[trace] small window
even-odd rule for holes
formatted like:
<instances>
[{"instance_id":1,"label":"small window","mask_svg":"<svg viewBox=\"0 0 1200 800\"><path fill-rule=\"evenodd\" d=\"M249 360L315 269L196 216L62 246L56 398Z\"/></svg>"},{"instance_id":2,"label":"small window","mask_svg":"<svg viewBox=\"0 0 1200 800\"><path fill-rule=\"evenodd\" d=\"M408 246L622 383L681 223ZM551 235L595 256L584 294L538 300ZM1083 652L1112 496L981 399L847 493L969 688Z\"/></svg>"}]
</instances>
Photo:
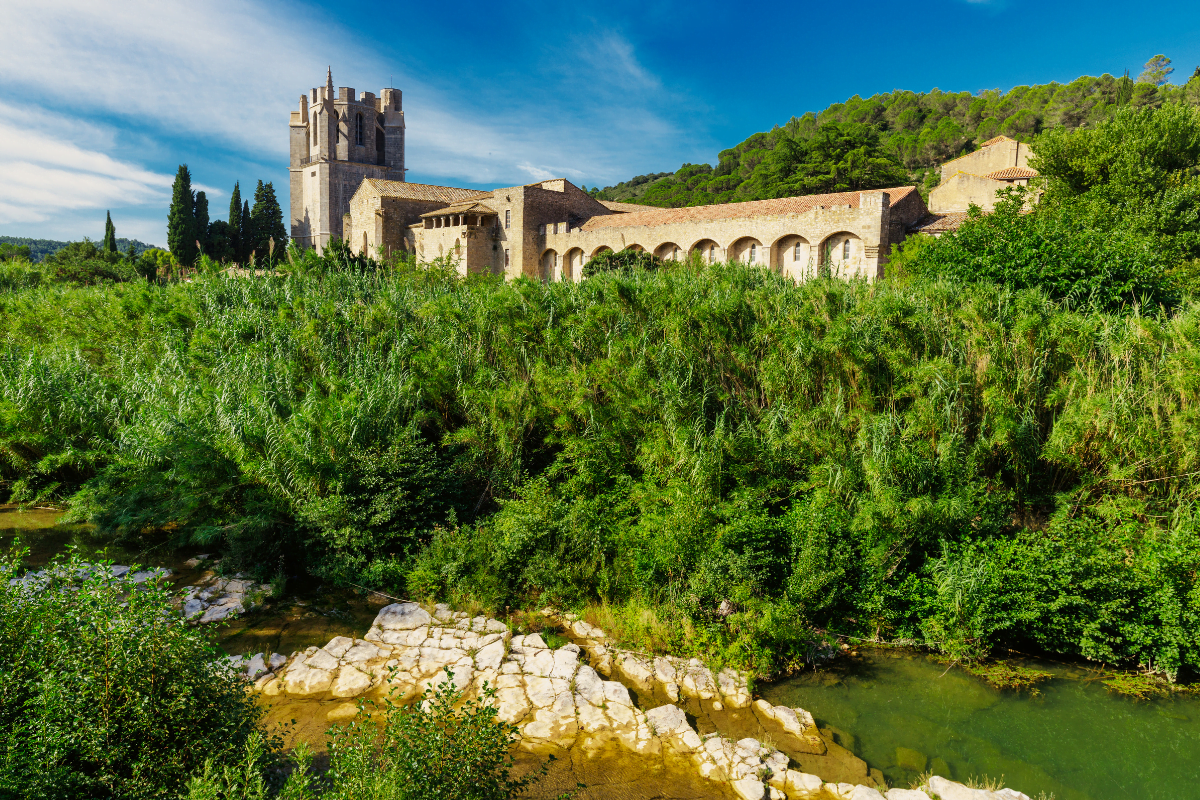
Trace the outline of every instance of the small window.
<instances>
[{"instance_id":1,"label":"small window","mask_svg":"<svg viewBox=\"0 0 1200 800\"><path fill-rule=\"evenodd\" d=\"M793 260L797 262L801 260L801 242L796 242L794 246Z\"/></svg>"},{"instance_id":2,"label":"small window","mask_svg":"<svg viewBox=\"0 0 1200 800\"><path fill-rule=\"evenodd\" d=\"M715 261L715 246L710 246L708 256L710 265Z\"/></svg>"},{"instance_id":3,"label":"small window","mask_svg":"<svg viewBox=\"0 0 1200 800\"><path fill-rule=\"evenodd\" d=\"M361 113L356 116L356 144L360 146L364 145L364 136L363 117Z\"/></svg>"},{"instance_id":4,"label":"small window","mask_svg":"<svg viewBox=\"0 0 1200 800\"><path fill-rule=\"evenodd\" d=\"M511 222L511 210L506 208L505 213L504 228L509 230ZM507 250L506 252L506 266L507 264Z\"/></svg>"},{"instance_id":5,"label":"small window","mask_svg":"<svg viewBox=\"0 0 1200 800\"><path fill-rule=\"evenodd\" d=\"M504 264L505 268L510 267L510 250L505 248L504 253Z\"/></svg>"},{"instance_id":6,"label":"small window","mask_svg":"<svg viewBox=\"0 0 1200 800\"><path fill-rule=\"evenodd\" d=\"M545 236L546 232L546 225L540 225L539 228L539 235Z\"/></svg>"},{"instance_id":7,"label":"small window","mask_svg":"<svg viewBox=\"0 0 1200 800\"><path fill-rule=\"evenodd\" d=\"M340 118L337 112L335 111L332 116L335 126L335 145L340 143Z\"/></svg>"},{"instance_id":8,"label":"small window","mask_svg":"<svg viewBox=\"0 0 1200 800\"><path fill-rule=\"evenodd\" d=\"M846 239L843 245L843 260L849 260L850 256L851 244L850 239Z\"/></svg>"},{"instance_id":9,"label":"small window","mask_svg":"<svg viewBox=\"0 0 1200 800\"><path fill-rule=\"evenodd\" d=\"M750 246L749 252L748 263L755 263L757 254L756 244L752 243Z\"/></svg>"}]
</instances>

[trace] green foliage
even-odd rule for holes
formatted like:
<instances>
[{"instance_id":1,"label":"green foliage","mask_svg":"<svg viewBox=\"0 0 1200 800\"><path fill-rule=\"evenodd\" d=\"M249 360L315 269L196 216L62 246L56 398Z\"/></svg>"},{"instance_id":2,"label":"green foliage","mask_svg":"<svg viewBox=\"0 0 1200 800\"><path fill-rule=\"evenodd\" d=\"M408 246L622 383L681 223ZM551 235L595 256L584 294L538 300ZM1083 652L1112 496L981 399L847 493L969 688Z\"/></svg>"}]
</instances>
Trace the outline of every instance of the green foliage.
<instances>
[{"instance_id":1,"label":"green foliage","mask_svg":"<svg viewBox=\"0 0 1200 800\"><path fill-rule=\"evenodd\" d=\"M233 252L232 260L240 262L245 260L242 235L247 221L243 218L242 201L239 182L235 182L235 186L231 196L228 224L228 231L229 245Z\"/></svg>"},{"instance_id":2,"label":"green foliage","mask_svg":"<svg viewBox=\"0 0 1200 800\"><path fill-rule=\"evenodd\" d=\"M585 264L583 272L584 277L588 277L605 272L624 270L654 270L663 266L663 260L643 250L624 249L618 252L607 250L596 255Z\"/></svg>"},{"instance_id":3,"label":"green foliage","mask_svg":"<svg viewBox=\"0 0 1200 800\"><path fill-rule=\"evenodd\" d=\"M1167 83L1169 76L1174 70L1171 64L1171 59L1160 53L1151 58L1144 66L1143 72L1139 77L1138 82L1157 86Z\"/></svg>"},{"instance_id":4,"label":"green foliage","mask_svg":"<svg viewBox=\"0 0 1200 800\"><path fill-rule=\"evenodd\" d=\"M197 241L200 246L199 252L211 255L209 251L208 234L210 224L208 200L204 191L198 191L195 196L194 221Z\"/></svg>"},{"instance_id":5,"label":"green foliage","mask_svg":"<svg viewBox=\"0 0 1200 800\"><path fill-rule=\"evenodd\" d=\"M251 279L202 274L187 284L119 284L100 290L51 284L0 295L0 480L16 496L70 498L72 513L92 519L103 533L132 540L162 532L220 549L238 568L306 570L397 594L477 600L492 611L551 603L609 607L628 627L681 652L707 652L768 674L802 661L816 645L810 626L845 634L915 639L967 658L1007 644L1181 674L1200 666L1196 464L1200 306L1188 299L1152 313L1123 313L1050 299L1045 291L921 276L870 285L819 279L799 285L754 267L684 263L598 273L582 283L510 282L358 256L335 244L322 255L289 248L286 274Z\"/></svg>"},{"instance_id":6,"label":"green foliage","mask_svg":"<svg viewBox=\"0 0 1200 800\"><path fill-rule=\"evenodd\" d=\"M16 553L0 560L0 761L0 796L35 798L140 798L177 797L181 786L208 759L219 765L239 761L246 741L259 730L261 711L246 690L244 677L237 677L202 633L183 624L169 604L166 589L156 585L138 588L128 580L111 578L106 567L88 571L74 557L51 565L44 587L9 582L20 573Z\"/></svg>"},{"instance_id":7,"label":"green foliage","mask_svg":"<svg viewBox=\"0 0 1200 800\"><path fill-rule=\"evenodd\" d=\"M677 207L915 184L927 191L926 179L936 182L936 168L943 162L970 151L999 134L1028 142L1044 131L1096 126L1127 105L1158 107L1172 101L1200 107L1200 78L1178 87L1166 84L1170 60L1158 55L1147 65L1146 82L1137 84L1127 76L1083 76L1068 84L1053 83L977 92L897 91L836 103L819 112L805 114L721 152L716 166L685 164L676 173L655 173L589 192L599 199Z\"/></svg>"},{"instance_id":8,"label":"green foliage","mask_svg":"<svg viewBox=\"0 0 1200 800\"><path fill-rule=\"evenodd\" d=\"M0 260L4 260L3 252L11 252L18 256L22 255L37 264L48 256L66 247L70 242L4 236L0 236ZM144 251L155 247L139 241L122 238L117 238L116 242L118 250L126 253L126 258L131 260L128 252L132 247L134 256L140 256ZM25 254L23 248L29 248L29 253ZM16 248L16 250L6 250L6 248Z\"/></svg>"},{"instance_id":9,"label":"green foliage","mask_svg":"<svg viewBox=\"0 0 1200 800\"><path fill-rule=\"evenodd\" d=\"M197 255L196 248L195 198L191 186L191 177L187 165L180 165L173 186L171 203L168 218L168 247L177 262L186 266L191 264Z\"/></svg>"},{"instance_id":10,"label":"green foliage","mask_svg":"<svg viewBox=\"0 0 1200 800\"><path fill-rule=\"evenodd\" d=\"M247 252L247 259L250 252L256 252L258 261L264 261L271 257L272 252L283 253L287 244L287 233L283 222L281 208L276 198L272 183L259 181L255 192L253 208L250 212L243 245Z\"/></svg>"},{"instance_id":11,"label":"green foliage","mask_svg":"<svg viewBox=\"0 0 1200 800\"><path fill-rule=\"evenodd\" d=\"M932 242L924 237L905 245L892 267L905 272L999 283L1016 288L1039 288L1055 298L1112 309L1137 302L1169 306L1198 287L1193 260L1200 256L1200 109L1173 103L1158 109L1124 108L1110 120L1092 129L1050 132L1037 140L1034 166L1042 173L1045 192L1029 210L1035 199L1018 189L1006 194L989 216L976 213L956 231Z\"/></svg>"},{"instance_id":12,"label":"green foliage","mask_svg":"<svg viewBox=\"0 0 1200 800\"><path fill-rule=\"evenodd\" d=\"M137 275L133 266L118 255L97 247L89 239L84 241L71 243L44 259L41 265L41 270L46 279L56 282L71 283L89 285L133 280Z\"/></svg>"},{"instance_id":13,"label":"green foliage","mask_svg":"<svg viewBox=\"0 0 1200 800\"><path fill-rule=\"evenodd\" d=\"M111 219L111 212L106 213L106 221L105 232L102 243L102 250L107 254L114 257L118 256L118 250L116 241L115 228Z\"/></svg>"}]
</instances>

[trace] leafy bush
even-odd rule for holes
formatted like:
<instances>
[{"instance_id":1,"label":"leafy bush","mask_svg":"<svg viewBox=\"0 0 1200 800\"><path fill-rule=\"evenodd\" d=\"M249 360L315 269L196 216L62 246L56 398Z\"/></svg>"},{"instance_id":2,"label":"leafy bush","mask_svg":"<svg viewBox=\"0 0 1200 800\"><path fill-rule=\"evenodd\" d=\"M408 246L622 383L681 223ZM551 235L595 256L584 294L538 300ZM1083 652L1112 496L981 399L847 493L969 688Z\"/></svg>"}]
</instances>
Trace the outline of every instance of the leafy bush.
<instances>
[{"instance_id":1,"label":"leafy bush","mask_svg":"<svg viewBox=\"0 0 1200 800\"><path fill-rule=\"evenodd\" d=\"M1150 315L1054 302L1043 291L925 277L866 285L819 279L799 285L746 265L690 263L603 273L580 283L506 282L365 259L344 268L336 256L292 251L287 275L235 279L218 273L176 285L46 286L0 296L0 478L18 495L70 498L72 513L93 520L104 534L133 540L168 535L223 549L230 564L266 572L307 570L394 594L477 600L491 611L556 604L607 609L632 634L682 652L706 652L769 674L798 662L817 646L811 627L844 634L913 639L969 657L1000 645L1029 647L1181 673L1200 667L1199 593L1188 553L1194 528L1189 503L1198 486L1197 383L1188 377L1199 356L1200 305L1188 300Z\"/></svg>"},{"instance_id":2,"label":"leafy bush","mask_svg":"<svg viewBox=\"0 0 1200 800\"><path fill-rule=\"evenodd\" d=\"M584 265L583 276L590 277L603 272L609 272L623 270L654 270L663 267L663 261L656 256L643 250L625 249L619 251L606 250L596 255Z\"/></svg>"},{"instance_id":3,"label":"leafy bush","mask_svg":"<svg viewBox=\"0 0 1200 800\"><path fill-rule=\"evenodd\" d=\"M245 690L244 677L235 676L203 633L182 624L161 586L138 588L128 580L109 578L107 568L87 571L76 558L54 562L44 586L9 581L19 574L16 554L0 559L0 796L40 798L139 798L176 797L186 780L208 759L219 765L240 760L244 743L259 731L261 711Z\"/></svg>"}]
</instances>

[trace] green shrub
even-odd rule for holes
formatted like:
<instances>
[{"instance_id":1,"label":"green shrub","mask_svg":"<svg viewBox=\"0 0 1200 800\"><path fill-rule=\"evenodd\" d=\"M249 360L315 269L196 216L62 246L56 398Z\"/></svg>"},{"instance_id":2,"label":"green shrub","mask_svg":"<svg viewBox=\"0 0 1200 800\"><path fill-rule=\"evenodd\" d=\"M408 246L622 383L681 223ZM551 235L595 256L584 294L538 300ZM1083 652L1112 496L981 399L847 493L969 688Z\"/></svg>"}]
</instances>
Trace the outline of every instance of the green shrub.
<instances>
[{"instance_id":1,"label":"green shrub","mask_svg":"<svg viewBox=\"0 0 1200 800\"><path fill-rule=\"evenodd\" d=\"M130 580L110 578L106 566L88 572L75 557L51 563L43 586L9 581L20 574L15 554L0 560L0 796L39 798L175 798L186 781L207 759L219 764L239 761L246 740L260 731L261 711L246 690L245 679L234 674L203 633L182 623L162 586L136 587Z\"/></svg>"}]
</instances>

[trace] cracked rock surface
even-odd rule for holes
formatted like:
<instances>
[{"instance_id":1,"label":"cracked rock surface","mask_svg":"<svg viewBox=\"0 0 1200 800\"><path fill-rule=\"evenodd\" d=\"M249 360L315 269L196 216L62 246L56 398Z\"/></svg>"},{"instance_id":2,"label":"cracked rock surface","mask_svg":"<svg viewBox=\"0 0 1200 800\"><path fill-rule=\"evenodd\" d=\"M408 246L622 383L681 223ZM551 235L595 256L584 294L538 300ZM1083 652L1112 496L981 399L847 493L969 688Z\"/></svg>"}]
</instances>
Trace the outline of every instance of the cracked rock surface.
<instances>
[{"instance_id":1,"label":"cracked rock surface","mask_svg":"<svg viewBox=\"0 0 1200 800\"><path fill-rule=\"evenodd\" d=\"M566 771L559 787L550 779L534 794L552 796L581 779L590 785L580 797L720 797L764 800L819 797L828 800L930 800L924 791L891 789L885 796L857 758L861 783L833 782L801 769L798 760L830 757L809 712L753 700L744 677L729 669L715 674L699 661L645 656L611 647L600 630L579 620L565 620L579 641L551 649L538 633L513 636L503 622L454 611L442 604L429 611L414 603L396 603L382 609L363 639L336 637L323 647L292 654L230 659L231 667L244 670L256 689L271 701L293 709L293 702L321 702L325 722L350 720L357 712L353 699L391 697L402 704L415 700L425 689L447 680L445 669L468 697L478 697L485 683L496 690L497 716L520 729L519 748L534 756L554 755ZM964 800L1028 800L1016 792L963 795ZM953 785L937 791L946 800L959 800ZM674 694L678 702L657 702Z\"/></svg>"}]
</instances>

